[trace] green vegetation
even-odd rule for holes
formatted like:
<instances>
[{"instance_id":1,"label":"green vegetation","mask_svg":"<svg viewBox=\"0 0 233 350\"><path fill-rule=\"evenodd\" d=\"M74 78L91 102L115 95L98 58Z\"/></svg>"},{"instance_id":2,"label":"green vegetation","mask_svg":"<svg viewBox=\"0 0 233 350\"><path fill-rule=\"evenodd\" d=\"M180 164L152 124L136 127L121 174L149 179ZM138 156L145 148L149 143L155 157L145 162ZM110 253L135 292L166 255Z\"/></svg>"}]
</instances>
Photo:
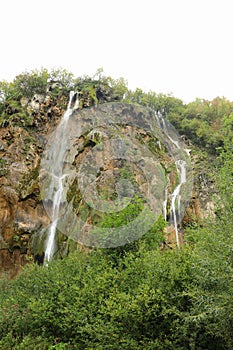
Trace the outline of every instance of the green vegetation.
<instances>
[{"instance_id":1,"label":"green vegetation","mask_svg":"<svg viewBox=\"0 0 233 350\"><path fill-rule=\"evenodd\" d=\"M195 145L206 151L212 155L216 155L218 148L223 145L226 134L226 126L227 121L232 119L233 113L233 103L223 97L217 97L211 101L201 99L197 99L193 102L189 103L185 105L181 100L170 95L158 94L154 92L145 93L140 88L133 92L129 91L126 97L126 101L141 104L149 107L156 111L161 113L168 118L168 119L180 133L181 135L185 135Z\"/></svg>"},{"instance_id":2,"label":"green vegetation","mask_svg":"<svg viewBox=\"0 0 233 350\"><path fill-rule=\"evenodd\" d=\"M138 88L134 91L127 89L127 83L123 78L115 79L105 76L102 69L98 69L96 73L92 76L84 76L75 78L72 73L64 69L53 69L50 71L43 69L23 73L17 76L13 82L9 83L5 81L0 82L0 125L5 126L9 124L14 125L33 126L33 116L27 108L23 107L22 102L22 98L30 99L37 94L48 95L55 100L59 97L64 96L67 102L70 90L78 91L80 103L80 108L84 108L107 102L120 101L138 104L152 108L155 112L159 112L166 116L169 120L181 134L186 136L192 143L210 154L215 156L218 152L219 147L222 147L226 136L226 125L233 115L233 103L223 97L217 97L211 101L201 99L197 99L191 103L185 104L179 99L171 95L158 94L151 91L147 93ZM61 105L64 109L66 104Z\"/></svg>"},{"instance_id":3,"label":"green vegetation","mask_svg":"<svg viewBox=\"0 0 233 350\"><path fill-rule=\"evenodd\" d=\"M7 175L8 171L7 164L7 160L5 158L1 158L0 161L0 176L4 176Z\"/></svg>"},{"instance_id":4,"label":"green vegetation","mask_svg":"<svg viewBox=\"0 0 233 350\"><path fill-rule=\"evenodd\" d=\"M5 349L107 349L233 349L233 311L232 292L233 288L232 241L232 223L219 221L206 227L187 232L187 244L179 251L169 249L161 250L159 242L152 242L150 238L155 237L156 232L138 241L136 245L124 248L124 254L119 254L113 249L95 250L89 253L79 251L62 260L53 261L47 268L41 268L35 265L28 266L17 279L2 286L0 297L2 309L0 320L1 337L0 348ZM156 229L158 233L161 229L160 224Z\"/></svg>"},{"instance_id":5,"label":"green vegetation","mask_svg":"<svg viewBox=\"0 0 233 350\"><path fill-rule=\"evenodd\" d=\"M71 89L78 92L80 104L79 108L94 106L100 103L111 101L121 101L124 95L128 91L126 81L122 78L114 80L110 77L102 76L102 69L99 69L96 74L92 77L87 76L75 78L72 73L64 69L52 69L49 73L48 69L44 69L25 72L17 76L13 82L9 83L5 81L0 82L0 126L4 127L8 125L14 126L35 127L35 120L36 111L31 111L27 104L36 96L38 100L38 95L48 96L55 102L53 103L65 110ZM58 98L60 101L58 105Z\"/></svg>"},{"instance_id":6,"label":"green vegetation","mask_svg":"<svg viewBox=\"0 0 233 350\"><path fill-rule=\"evenodd\" d=\"M161 217L143 237L134 242L121 247L105 249L79 249L68 256L52 261L47 267L40 267L35 264L29 264L19 276L11 281L2 278L0 296L0 349L5 350L13 349L18 350L30 349L47 350L75 349L80 350L165 350L169 349L190 350L233 350L233 161L233 103L223 98L218 97L212 101L198 99L186 105L181 100L169 95L157 94L153 92L146 93L139 89L130 92L124 79L115 80L104 76L100 69L94 77L74 78L72 74L64 70L56 70L50 72L44 70L21 74L12 83L0 82L0 125L33 127L34 118L20 102L22 98L30 98L37 94L49 93L52 99L58 94L68 100L68 92L73 89L79 93L82 108L110 101L122 101L141 104L165 115L183 135L188 138L199 158L203 157L205 164L211 161L211 176L215 178L218 189L216 200L216 218L185 228L185 242L179 250L166 246L164 236L165 222ZM103 215L99 221L99 229L109 227L119 227L137 216L143 207L143 199L135 195L134 200L123 212ZM0 162L0 176L6 171L7 160L2 158ZM121 175L122 179L128 179L133 174L127 169L123 169ZM76 182L67 194L72 199L76 189ZM80 203L80 193L76 192L75 206ZM55 86L50 85L51 89L47 90L49 83L60 82ZM35 179L38 174L36 168L31 175ZM151 150L156 149L156 144L150 143ZM20 236L14 236L14 242L18 242ZM30 144L31 139L27 138L25 144Z\"/></svg>"}]
</instances>

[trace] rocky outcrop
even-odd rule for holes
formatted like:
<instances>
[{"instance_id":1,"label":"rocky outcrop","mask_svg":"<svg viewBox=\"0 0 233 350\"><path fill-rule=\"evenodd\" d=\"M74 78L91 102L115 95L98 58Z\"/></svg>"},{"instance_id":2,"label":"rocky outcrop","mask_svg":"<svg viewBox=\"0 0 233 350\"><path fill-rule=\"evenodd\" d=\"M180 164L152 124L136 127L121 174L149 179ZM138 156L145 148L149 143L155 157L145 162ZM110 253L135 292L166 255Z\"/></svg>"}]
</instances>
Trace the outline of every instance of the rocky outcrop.
<instances>
[{"instance_id":1,"label":"rocky outcrop","mask_svg":"<svg viewBox=\"0 0 233 350\"><path fill-rule=\"evenodd\" d=\"M3 146L0 152L1 159L0 165L0 247L1 271L5 272L10 271L10 276L16 274L22 265L30 259L30 237L33 232L49 221L44 212L42 204L39 200L38 176L38 172L41 150L37 142L25 129L16 127L14 128L4 128L0 129L1 142Z\"/></svg>"},{"instance_id":2,"label":"rocky outcrop","mask_svg":"<svg viewBox=\"0 0 233 350\"><path fill-rule=\"evenodd\" d=\"M41 196L39 182L39 174L42 155L47 141L47 137L56 126L64 112L67 101L67 96L63 96L57 101L50 96L35 95L32 99L21 99L21 107L27 110L30 121L27 127L20 126L20 120L13 124L4 125L0 130L0 253L1 273L13 277L18 273L23 265L34 260L35 256L40 256L42 251L33 250L32 239L38 242L38 237L46 228L50 224L50 220L44 208ZM92 128L92 132L83 132L79 137L72 151L73 166L78 167L93 147L108 140L112 134L133 139L137 139L139 143L143 144L157 157L157 161L162 164L161 169L168 175L171 191L177 183L177 176L172 165L172 156L167 154L164 147L156 137L142 124L134 125L135 121L130 119L130 114L122 108L121 113L128 122L113 126L109 129L105 128L102 122ZM209 199L209 187L213 185L197 172L195 176L195 183L193 195L183 220L184 225L201 220L207 212L213 213L212 203ZM113 190L115 179L119 179L122 175L120 160L112 161L110 155L105 162L96 182L97 188L108 200L114 198L115 194ZM130 172L135 176L136 182L146 193L147 187L145 176L133 166L130 171L125 163L128 172L124 177L131 176ZM74 206L80 206L81 195L74 180L70 185L70 189L67 194L73 201ZM89 123L90 113L84 110L74 113L77 128L81 114L83 122ZM87 224L101 219L101 214L91 212L86 217ZM106 121L111 122L109 118L110 112L106 106L102 110L106 115ZM143 113L138 106L135 110L132 106L131 113ZM171 234L168 240L174 241ZM146 159L140 158L142 164ZM100 156L97 151L96 157Z\"/></svg>"},{"instance_id":3,"label":"rocky outcrop","mask_svg":"<svg viewBox=\"0 0 233 350\"><path fill-rule=\"evenodd\" d=\"M46 134L56 125L63 112L63 108L55 106L53 99L48 96L36 96L31 99L21 99L21 106L28 111L28 116L31 120L29 127L24 127L16 115L7 126L0 128L0 273L7 274L11 277L18 273L22 265L32 260L31 248L30 241L33 234L44 227L48 225L49 221L40 198L40 192L38 180L40 160L46 141Z\"/></svg>"}]
</instances>

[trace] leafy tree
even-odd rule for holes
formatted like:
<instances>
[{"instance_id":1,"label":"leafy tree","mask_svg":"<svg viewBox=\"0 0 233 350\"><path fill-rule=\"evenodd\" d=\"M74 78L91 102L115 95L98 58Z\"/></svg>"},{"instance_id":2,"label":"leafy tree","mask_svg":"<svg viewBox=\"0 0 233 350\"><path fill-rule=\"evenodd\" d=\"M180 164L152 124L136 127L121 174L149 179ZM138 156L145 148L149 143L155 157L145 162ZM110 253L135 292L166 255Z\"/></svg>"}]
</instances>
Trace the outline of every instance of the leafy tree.
<instances>
[{"instance_id":1,"label":"leafy tree","mask_svg":"<svg viewBox=\"0 0 233 350\"><path fill-rule=\"evenodd\" d=\"M217 97L211 101L201 99L197 99L193 102L187 104L185 109L182 114L178 124L177 124L179 131L186 134L196 145L203 147L210 153L216 155L218 148L222 146L224 142L223 128L223 124L224 118L228 117L232 111L233 103L224 98Z\"/></svg>"},{"instance_id":2,"label":"leafy tree","mask_svg":"<svg viewBox=\"0 0 233 350\"><path fill-rule=\"evenodd\" d=\"M59 82L63 87L64 88L72 88L74 84L74 77L73 73L70 72L63 68L56 68L58 69L53 68L49 73L48 81L51 82Z\"/></svg>"},{"instance_id":3,"label":"leafy tree","mask_svg":"<svg viewBox=\"0 0 233 350\"><path fill-rule=\"evenodd\" d=\"M25 72L17 76L16 77L13 82L14 89L15 93L15 98L27 97L29 98L33 97L34 94L44 94L46 93L47 83L49 76L49 72L45 69L43 69L39 71L38 70L34 70L30 72Z\"/></svg>"}]
</instances>

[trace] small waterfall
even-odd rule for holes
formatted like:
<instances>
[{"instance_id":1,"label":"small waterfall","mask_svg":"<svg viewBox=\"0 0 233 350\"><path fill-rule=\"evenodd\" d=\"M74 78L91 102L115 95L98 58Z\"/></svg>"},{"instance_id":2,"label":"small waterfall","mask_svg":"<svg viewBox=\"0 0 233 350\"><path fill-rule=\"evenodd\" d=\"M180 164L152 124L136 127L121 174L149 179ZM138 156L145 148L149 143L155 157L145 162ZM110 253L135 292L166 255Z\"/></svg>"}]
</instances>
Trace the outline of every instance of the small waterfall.
<instances>
[{"instance_id":1,"label":"small waterfall","mask_svg":"<svg viewBox=\"0 0 233 350\"><path fill-rule=\"evenodd\" d=\"M187 182L186 173L186 161L182 159L177 159L175 162L178 175L179 175L179 182L171 195L170 216L172 217L175 230L177 247L181 246L180 245L178 227L178 220L181 214L181 189L183 184ZM175 133L172 129L167 123L163 116L159 111L155 114L157 122L160 129L162 129L165 134L172 144L173 148L175 146L177 158L183 158L181 155L181 147L179 142ZM167 215L167 204L168 198L167 187L165 190L165 198L163 202L163 213L166 221ZM184 148L184 152L189 156L189 152Z\"/></svg>"},{"instance_id":2,"label":"small waterfall","mask_svg":"<svg viewBox=\"0 0 233 350\"><path fill-rule=\"evenodd\" d=\"M175 162L180 181L176 188L174 190L171 196L171 209L170 211L173 217L175 230L177 246L179 247L180 246L178 229L177 216L177 215L180 216L180 210L181 196L180 192L182 184L186 183L186 162L182 160L179 160ZM176 208L176 201L177 203L177 211Z\"/></svg>"},{"instance_id":3,"label":"small waterfall","mask_svg":"<svg viewBox=\"0 0 233 350\"><path fill-rule=\"evenodd\" d=\"M52 258L55 253L56 249L56 235L57 223L59 218L60 210L62 203L67 199L63 198L64 196L64 180L68 174L64 174L64 165L66 149L66 134L67 124L70 117L73 111L78 108L78 100L77 95L71 90L70 94L68 106L57 128L56 132L56 136L53 143L50 154L49 159L51 163L50 166L50 179L51 179L48 191L49 195L49 198L52 202L52 207L50 215L52 222L48 230L47 238L45 243L45 247L44 264L48 263Z\"/></svg>"},{"instance_id":4,"label":"small waterfall","mask_svg":"<svg viewBox=\"0 0 233 350\"><path fill-rule=\"evenodd\" d=\"M163 202L163 211L165 222L167 219L167 209L168 195L167 186L165 189L165 198Z\"/></svg>"},{"instance_id":5,"label":"small waterfall","mask_svg":"<svg viewBox=\"0 0 233 350\"><path fill-rule=\"evenodd\" d=\"M179 142L175 140L172 138L168 129L170 128L168 127L166 122L164 118L160 112L157 112L156 115L157 125L158 123L159 128L163 130L167 136L170 141L179 149L180 149L180 147Z\"/></svg>"}]
</instances>

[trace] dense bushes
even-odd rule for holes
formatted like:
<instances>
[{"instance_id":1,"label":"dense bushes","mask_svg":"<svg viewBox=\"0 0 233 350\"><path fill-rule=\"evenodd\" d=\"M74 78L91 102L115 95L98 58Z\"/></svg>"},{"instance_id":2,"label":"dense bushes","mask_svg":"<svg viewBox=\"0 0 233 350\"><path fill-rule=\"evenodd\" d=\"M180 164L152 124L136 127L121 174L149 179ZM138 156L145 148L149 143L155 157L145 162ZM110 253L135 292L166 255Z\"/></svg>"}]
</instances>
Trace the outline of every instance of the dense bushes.
<instances>
[{"instance_id":1,"label":"dense bushes","mask_svg":"<svg viewBox=\"0 0 233 350\"><path fill-rule=\"evenodd\" d=\"M157 242L152 249L148 249L147 238L140 240L137 249L127 250L119 257L117 267L107 249L89 252L78 252L62 260L53 262L47 267L30 266L14 281L3 286L0 294L2 310L0 321L1 339L0 345L1 349L88 349L168 349L233 349L233 309L232 292L233 288L232 231L225 232L226 227L212 226L194 231L190 231L187 237L188 243L179 251L169 249L161 250ZM114 255L114 248L110 251Z\"/></svg>"}]
</instances>

